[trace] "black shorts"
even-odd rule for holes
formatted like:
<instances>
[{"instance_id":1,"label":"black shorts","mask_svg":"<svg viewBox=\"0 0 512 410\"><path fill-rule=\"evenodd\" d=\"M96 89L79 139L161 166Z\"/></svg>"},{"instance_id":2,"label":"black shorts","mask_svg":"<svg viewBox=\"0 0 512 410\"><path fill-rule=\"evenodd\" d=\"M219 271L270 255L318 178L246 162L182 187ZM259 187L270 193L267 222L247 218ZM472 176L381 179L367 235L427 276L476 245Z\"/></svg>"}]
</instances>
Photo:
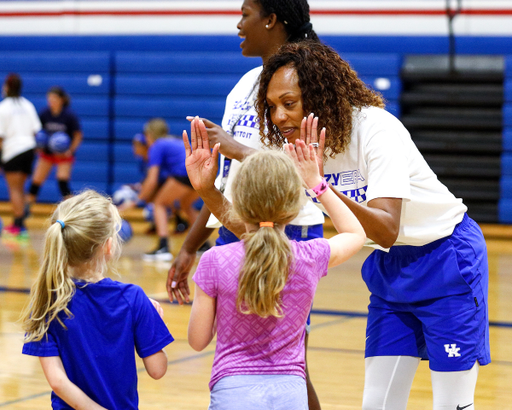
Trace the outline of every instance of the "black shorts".
<instances>
[{"instance_id":1,"label":"black shorts","mask_svg":"<svg viewBox=\"0 0 512 410\"><path fill-rule=\"evenodd\" d=\"M4 172L21 172L25 174L30 175L32 171L33 162L35 157L35 153L33 149L31 149L16 156L10 160L3 164Z\"/></svg>"},{"instance_id":2,"label":"black shorts","mask_svg":"<svg viewBox=\"0 0 512 410\"><path fill-rule=\"evenodd\" d=\"M193 189L193 187L188 177L189 176L171 176L179 182Z\"/></svg>"}]
</instances>

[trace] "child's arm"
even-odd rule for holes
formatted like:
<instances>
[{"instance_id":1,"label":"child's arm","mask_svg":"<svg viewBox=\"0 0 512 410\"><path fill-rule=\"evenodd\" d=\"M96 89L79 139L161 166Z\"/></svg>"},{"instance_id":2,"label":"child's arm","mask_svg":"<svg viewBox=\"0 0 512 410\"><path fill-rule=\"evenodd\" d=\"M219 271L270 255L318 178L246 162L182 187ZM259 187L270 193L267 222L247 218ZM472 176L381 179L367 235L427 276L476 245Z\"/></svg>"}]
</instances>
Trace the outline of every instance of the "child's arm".
<instances>
[{"instance_id":1,"label":"child's arm","mask_svg":"<svg viewBox=\"0 0 512 410\"><path fill-rule=\"evenodd\" d=\"M338 235L328 239L331 250L329 262L329 267L336 266L344 262L354 255L361 249L364 244L366 236L364 231L360 223L356 217L337 195L329 189L323 193L318 198L328 213L338 233ZM294 161L306 185L311 189L320 184L323 180L319 171L315 150L311 144L306 146L303 140L297 140L295 150L292 144L286 145L286 151Z\"/></svg>"},{"instance_id":2,"label":"child's arm","mask_svg":"<svg viewBox=\"0 0 512 410\"><path fill-rule=\"evenodd\" d=\"M147 357L143 358L143 362L146 370L150 377L156 380L160 379L166 374L168 363L166 351L162 349L158 352L154 354Z\"/></svg>"},{"instance_id":3,"label":"child's arm","mask_svg":"<svg viewBox=\"0 0 512 410\"><path fill-rule=\"evenodd\" d=\"M215 318L216 316L216 299L211 297L204 292L200 287L196 285L195 292L188 329L188 340L191 347L197 351L201 351L208 346L215 334L216 330Z\"/></svg>"},{"instance_id":4,"label":"child's arm","mask_svg":"<svg viewBox=\"0 0 512 410\"><path fill-rule=\"evenodd\" d=\"M44 373L47 380L55 394L58 396L74 409L87 410L107 410L95 402L84 393L80 388L70 381L63 366L61 358L58 356L53 356L51 357L40 357L40 362Z\"/></svg>"},{"instance_id":5,"label":"child's arm","mask_svg":"<svg viewBox=\"0 0 512 410\"><path fill-rule=\"evenodd\" d=\"M146 370L150 377L156 380L160 379L166 374L168 363L166 351L162 349L158 352L146 357L142 359ZM163 319L163 310L159 302L151 298L149 299L161 318Z\"/></svg>"}]
</instances>

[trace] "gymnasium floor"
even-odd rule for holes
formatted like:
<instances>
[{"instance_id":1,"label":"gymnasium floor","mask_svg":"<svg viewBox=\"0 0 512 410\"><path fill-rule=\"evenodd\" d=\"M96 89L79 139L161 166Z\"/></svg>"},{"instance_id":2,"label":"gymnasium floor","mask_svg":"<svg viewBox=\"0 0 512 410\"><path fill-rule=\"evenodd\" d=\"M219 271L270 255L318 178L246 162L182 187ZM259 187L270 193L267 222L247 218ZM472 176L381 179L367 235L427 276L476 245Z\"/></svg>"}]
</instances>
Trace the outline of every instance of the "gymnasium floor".
<instances>
[{"instance_id":1,"label":"gymnasium floor","mask_svg":"<svg viewBox=\"0 0 512 410\"><path fill-rule=\"evenodd\" d=\"M329 275L320 282L315 300L308 356L311 376L320 398L323 409L360 409L364 376L364 348L366 312L368 293L360 277L360 265L369 252L365 248L354 258L340 267L330 270ZM165 285L169 263L146 263L141 260L141 252L153 249L155 237L138 234L125 246L119 265L120 276L117 280L139 284L151 296L164 304L165 321L176 340L166 348L169 360L168 371L163 379L156 381L149 378L143 369L142 361L138 360L140 409L206 409L209 402L208 384L214 349L214 342L202 352L196 352L187 345L186 332L190 306L180 306L168 303ZM50 408L50 389L43 375L37 358L21 355L22 333L17 321L20 311L27 300L27 293L38 269L43 236L42 223L31 222L29 240L14 240L2 236L0 248L0 407L7 409L37 409ZM477 410L512 409L512 234L509 230L491 226L483 227L488 239L490 270L490 291L489 300L492 364L480 369L475 401ZM408 409L427 410L432 408L429 371L427 362L422 362L416 376L409 401ZM184 238L184 234L172 236L172 252L176 254ZM134 224L137 232L144 231L144 225ZM328 228L326 236L333 234Z\"/></svg>"}]
</instances>

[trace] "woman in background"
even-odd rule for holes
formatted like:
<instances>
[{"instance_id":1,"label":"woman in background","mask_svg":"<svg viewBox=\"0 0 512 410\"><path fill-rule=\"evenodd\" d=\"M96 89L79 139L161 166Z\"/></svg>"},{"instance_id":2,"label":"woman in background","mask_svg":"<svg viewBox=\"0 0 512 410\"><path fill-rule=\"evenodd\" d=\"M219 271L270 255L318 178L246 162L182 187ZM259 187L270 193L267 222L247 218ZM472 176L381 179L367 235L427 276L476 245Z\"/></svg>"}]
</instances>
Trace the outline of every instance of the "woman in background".
<instances>
[{"instance_id":1,"label":"woman in background","mask_svg":"<svg viewBox=\"0 0 512 410\"><path fill-rule=\"evenodd\" d=\"M27 199L29 206L36 201L41 186L47 178L53 166L57 166L57 180L60 192L64 199L68 197L72 194L69 183L76 151L81 143L83 136L79 121L76 115L70 108L70 97L61 87L55 86L50 88L47 94L48 107L43 110L40 114L40 118L42 125L44 131L50 136L56 132L62 132L68 135L70 139L69 148L61 153L53 153L48 147L42 148L37 161Z\"/></svg>"},{"instance_id":2,"label":"woman in background","mask_svg":"<svg viewBox=\"0 0 512 410\"><path fill-rule=\"evenodd\" d=\"M9 195L14 219L13 224L5 228L6 232L16 236L26 234L26 228L24 224L24 214L25 202L24 191L25 181L32 172L32 168L34 157L34 150L36 146L35 135L42 127L33 104L21 96L22 82L20 77L16 74L8 74L2 89L2 94L5 98L0 104L0 137L2 145L2 155L1 159L9 191Z\"/></svg>"}]
</instances>

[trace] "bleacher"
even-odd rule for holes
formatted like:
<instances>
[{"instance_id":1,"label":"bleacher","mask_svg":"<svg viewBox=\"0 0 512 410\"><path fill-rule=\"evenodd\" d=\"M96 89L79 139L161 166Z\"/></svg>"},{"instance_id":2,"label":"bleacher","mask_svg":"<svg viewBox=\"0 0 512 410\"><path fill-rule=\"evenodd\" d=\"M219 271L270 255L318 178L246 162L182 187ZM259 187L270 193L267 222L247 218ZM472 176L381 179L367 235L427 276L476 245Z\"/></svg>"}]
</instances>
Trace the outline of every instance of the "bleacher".
<instances>
[{"instance_id":1,"label":"bleacher","mask_svg":"<svg viewBox=\"0 0 512 410\"><path fill-rule=\"evenodd\" d=\"M224 51L225 46L220 46L219 50L189 51L180 50L167 52L123 51L97 52L78 51L72 52L5 52L0 57L0 75L3 79L10 72L19 72L23 81L23 95L33 102L38 112L46 106L46 92L53 85L60 85L70 94L72 101L71 107L79 117L84 131L84 140L78 151L73 169L71 187L76 192L88 187L110 194L122 184L137 182L143 177L132 153L131 140L136 133L142 132L144 123L153 117L162 117L167 120L172 133L181 135L182 130L189 128L187 115L199 115L220 124L222 119L226 96L243 74L262 63L260 59L243 57L239 52ZM392 113L399 115L400 80L399 75L401 60L397 54L381 55L372 53L362 54L351 53L344 56L368 84L383 94ZM40 191L39 202L58 202L60 198L54 170ZM0 179L0 200L8 200L8 193L5 181Z\"/></svg>"},{"instance_id":2,"label":"bleacher","mask_svg":"<svg viewBox=\"0 0 512 410\"><path fill-rule=\"evenodd\" d=\"M141 132L144 123L153 117L162 117L168 121L172 133L180 135L183 129L188 129L187 115L199 115L220 124L224 109L225 97L243 74L261 63L260 58L244 58L237 48L239 43L228 37L176 36L176 41L156 37L149 43L135 37L114 38L111 44L104 44L98 39L76 38L76 47L66 38L59 38L53 52L43 40L30 45L19 39L21 49L31 48L25 51L4 50L0 56L0 75L3 79L8 72L18 72L24 81L23 95L34 103L38 111L46 106L45 92L53 85L61 85L72 97L72 108L80 118L84 132L84 141L78 151L71 182L72 189L77 191L90 187L110 194L122 184L141 181L142 176L132 154L131 143L134 134ZM401 74L405 54L391 50L384 52L361 48L365 52L357 52L345 41L329 38L329 42L351 65L365 82L384 96L388 110L401 118L403 109L401 102L403 85ZM512 57L506 59L505 102L503 111L504 125L503 138L488 141L493 150L502 150L501 159L490 168L494 170L501 167L498 184L499 198L495 199L500 223L512 223ZM61 200L53 172L41 190L39 201L44 202L56 202ZM4 179L0 177L0 202L9 199ZM480 170L470 167L467 172L488 172L487 166ZM472 118L460 119L467 124ZM424 144L436 143L434 139ZM429 159L435 162L436 156Z\"/></svg>"},{"instance_id":3,"label":"bleacher","mask_svg":"<svg viewBox=\"0 0 512 410\"><path fill-rule=\"evenodd\" d=\"M245 72L259 64L259 59L244 59L239 53L219 52L184 52L178 51L157 53L153 52L119 52L115 54L114 107L114 173L113 188L128 182L133 182L133 175L140 173L131 153L131 140L134 134L142 131L143 124L152 117L161 117L167 120L172 134L181 135L182 130L190 128L186 116L200 115L217 123L221 122L227 94Z\"/></svg>"},{"instance_id":4,"label":"bleacher","mask_svg":"<svg viewBox=\"0 0 512 410\"><path fill-rule=\"evenodd\" d=\"M0 57L0 75L2 79L10 72L19 73L23 82L22 95L33 103L39 112L46 106L46 93L51 86L60 85L71 95L71 107L80 119L85 138L78 152L72 175L72 186L76 191L88 187L104 192L109 192L110 144L111 64L110 53L106 52L4 52ZM38 200L42 202L55 202L60 200L60 192L55 181L55 168L41 189ZM5 181L0 179L0 200L8 200L8 194Z\"/></svg>"},{"instance_id":5,"label":"bleacher","mask_svg":"<svg viewBox=\"0 0 512 410\"><path fill-rule=\"evenodd\" d=\"M500 222L509 224L512 223L512 56L508 56L505 60L504 100L503 117L503 130L501 168L501 184L499 210Z\"/></svg>"}]
</instances>

